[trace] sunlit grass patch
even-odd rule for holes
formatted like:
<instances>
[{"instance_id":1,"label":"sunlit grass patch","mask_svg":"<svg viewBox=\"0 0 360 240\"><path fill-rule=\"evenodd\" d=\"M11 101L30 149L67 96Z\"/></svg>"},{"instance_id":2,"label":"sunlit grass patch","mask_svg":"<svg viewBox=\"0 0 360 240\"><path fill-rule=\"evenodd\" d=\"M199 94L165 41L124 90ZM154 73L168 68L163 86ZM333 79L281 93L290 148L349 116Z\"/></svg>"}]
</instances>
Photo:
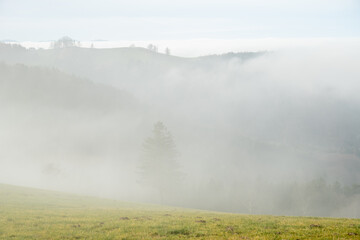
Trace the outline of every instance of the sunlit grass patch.
<instances>
[{"instance_id":1,"label":"sunlit grass patch","mask_svg":"<svg viewBox=\"0 0 360 240\"><path fill-rule=\"evenodd\" d=\"M0 239L133 239L360 239L360 219L342 219L268 216L231 214L149 205L135 204L103 199L75 196L67 194L16 187L4 185L0 185Z\"/></svg>"}]
</instances>

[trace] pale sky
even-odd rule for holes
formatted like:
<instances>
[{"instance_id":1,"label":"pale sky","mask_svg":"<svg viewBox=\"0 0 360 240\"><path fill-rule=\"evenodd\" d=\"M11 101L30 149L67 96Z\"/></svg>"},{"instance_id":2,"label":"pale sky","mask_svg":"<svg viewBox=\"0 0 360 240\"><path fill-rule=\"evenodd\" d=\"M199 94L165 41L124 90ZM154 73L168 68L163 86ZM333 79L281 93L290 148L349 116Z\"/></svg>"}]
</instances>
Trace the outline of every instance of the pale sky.
<instances>
[{"instance_id":1,"label":"pale sky","mask_svg":"<svg viewBox=\"0 0 360 240\"><path fill-rule=\"evenodd\" d=\"M200 0L174 0L170 1L158 0L100 0L96 1L86 0L0 0L0 39L11 39L19 41L41 41L54 40L66 35L81 41L100 39L118 41L127 40L131 41L209 39L230 39L289 38L360 38L360 0L236 0L208 1Z\"/></svg>"}]
</instances>

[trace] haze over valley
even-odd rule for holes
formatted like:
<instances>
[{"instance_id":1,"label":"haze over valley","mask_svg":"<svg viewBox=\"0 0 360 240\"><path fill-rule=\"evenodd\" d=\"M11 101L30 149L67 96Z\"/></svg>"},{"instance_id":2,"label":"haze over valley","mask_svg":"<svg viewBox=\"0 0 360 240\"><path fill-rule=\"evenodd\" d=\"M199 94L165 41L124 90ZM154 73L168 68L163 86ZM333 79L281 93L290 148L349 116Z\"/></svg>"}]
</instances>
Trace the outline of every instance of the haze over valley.
<instances>
[{"instance_id":1,"label":"haze over valley","mask_svg":"<svg viewBox=\"0 0 360 240\"><path fill-rule=\"evenodd\" d=\"M360 3L356 0L306 1L262 0L182 1L104 0L48 1L0 0L0 201L20 201L23 188L13 188L9 185L35 188L84 196L106 198L110 201L122 201L241 214L360 218L360 27ZM166 229L168 235L161 233L163 226L153 237L178 235L204 237L191 229ZM242 236L233 226L223 226L216 237L252 238L258 234ZM13 236L12 229L22 221L9 221L16 212L12 211L3 220L7 223L8 237ZM316 223L311 223L308 234L324 230ZM136 238L131 235L115 234L114 238ZM16 192L16 198L5 198L8 192ZM269 229L256 221L257 229ZM342 234L351 234L349 225ZM274 228L271 237L278 238ZM2 210L11 210L9 203ZM57 196L49 193L53 202ZM35 220L29 226L33 230Z\"/></svg>"},{"instance_id":2,"label":"haze over valley","mask_svg":"<svg viewBox=\"0 0 360 240\"><path fill-rule=\"evenodd\" d=\"M132 201L160 203L159 195L155 187L143 183L139 169L143 141L151 134L154 123L162 121L172 134L179 155L177 159L182 176L180 181L169 187L162 201L167 204L206 209L247 213L359 217L358 206L360 114L357 80L360 74L355 63L359 61L358 49L335 51L325 48L270 52L244 52L188 58L177 57L138 47L106 49L72 47L34 50L15 45L1 44L0 50L1 100L2 111L0 140L2 148L1 155L2 163L0 180L5 183L38 187ZM330 196L336 199L325 207L322 200Z\"/></svg>"}]
</instances>

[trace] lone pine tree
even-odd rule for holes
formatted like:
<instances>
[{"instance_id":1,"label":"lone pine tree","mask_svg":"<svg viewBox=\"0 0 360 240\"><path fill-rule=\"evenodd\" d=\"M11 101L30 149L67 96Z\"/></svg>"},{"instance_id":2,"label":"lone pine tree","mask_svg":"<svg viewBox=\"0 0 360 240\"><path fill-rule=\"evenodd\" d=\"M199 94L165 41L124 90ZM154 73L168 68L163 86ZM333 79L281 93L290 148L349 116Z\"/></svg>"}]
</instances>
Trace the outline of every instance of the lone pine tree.
<instances>
[{"instance_id":1,"label":"lone pine tree","mask_svg":"<svg viewBox=\"0 0 360 240\"><path fill-rule=\"evenodd\" d=\"M180 180L181 174L179 170L179 165L177 161L178 155L174 141L171 134L162 122L157 122L154 126L151 137L149 137L144 141L142 149L140 169L143 183L157 190L160 195L161 203L163 203L165 194L171 193L178 184Z\"/></svg>"}]
</instances>

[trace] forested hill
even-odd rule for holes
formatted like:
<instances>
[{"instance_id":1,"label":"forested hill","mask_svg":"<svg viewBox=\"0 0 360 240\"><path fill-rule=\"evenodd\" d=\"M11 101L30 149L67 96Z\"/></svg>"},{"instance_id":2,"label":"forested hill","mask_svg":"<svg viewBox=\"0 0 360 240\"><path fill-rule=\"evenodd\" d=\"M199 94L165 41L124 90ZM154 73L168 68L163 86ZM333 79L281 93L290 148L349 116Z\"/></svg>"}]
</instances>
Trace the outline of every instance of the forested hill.
<instances>
[{"instance_id":1,"label":"forested hill","mask_svg":"<svg viewBox=\"0 0 360 240\"><path fill-rule=\"evenodd\" d=\"M227 63L231 60L235 60L241 62L263 55L265 52L251 53L232 53L221 55L214 55L196 58L183 58L159 53L143 48L134 47L105 49L100 49L73 47L61 48L45 50L26 49L18 45L12 45L0 43L0 61L5 61L12 64L19 63L35 66L39 65L49 67L54 67L63 71L93 80L99 82L122 88L130 89L136 88L134 84L143 83L151 79L152 83L161 81L166 73L176 70L187 71L198 68L218 67ZM143 76L147 76L146 80Z\"/></svg>"},{"instance_id":2,"label":"forested hill","mask_svg":"<svg viewBox=\"0 0 360 240\"><path fill-rule=\"evenodd\" d=\"M135 98L127 92L111 87L97 83L94 83L86 79L67 74L55 69L51 69L42 67L31 67L21 64L11 65L0 63L0 82L1 86L0 91L0 104L36 105L38 107L45 106L54 110L58 109L78 111L78 113L85 111L117 112L133 110L137 105Z\"/></svg>"}]
</instances>

